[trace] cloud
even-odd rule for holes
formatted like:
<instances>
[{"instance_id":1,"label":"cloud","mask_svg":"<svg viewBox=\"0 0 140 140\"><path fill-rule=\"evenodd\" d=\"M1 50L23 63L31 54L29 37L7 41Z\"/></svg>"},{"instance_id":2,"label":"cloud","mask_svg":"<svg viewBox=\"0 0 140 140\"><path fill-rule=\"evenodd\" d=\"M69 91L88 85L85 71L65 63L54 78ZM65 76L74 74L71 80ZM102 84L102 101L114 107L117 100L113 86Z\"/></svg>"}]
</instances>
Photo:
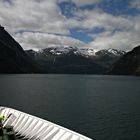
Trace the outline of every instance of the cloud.
<instances>
[{"instance_id":1,"label":"cloud","mask_svg":"<svg viewBox=\"0 0 140 140\"><path fill-rule=\"evenodd\" d=\"M80 10L75 14L78 16L83 18L83 19L80 24L80 27L83 29L90 31L89 35L92 37L93 37L93 41L87 44L89 46L98 50L103 49L110 48L114 48L122 50L130 50L137 45L139 45L140 43L139 39L140 33L140 23L139 25L140 19L140 15L135 16L135 17L127 15L128 16L115 16L108 13L106 13L101 10L95 9L97 10ZM95 33L91 31L93 30L98 27L98 28L102 28L105 30L97 34L95 31Z\"/></svg>"},{"instance_id":2,"label":"cloud","mask_svg":"<svg viewBox=\"0 0 140 140\"><path fill-rule=\"evenodd\" d=\"M140 0L132 0L131 5L133 7L140 10Z\"/></svg>"},{"instance_id":3,"label":"cloud","mask_svg":"<svg viewBox=\"0 0 140 140\"><path fill-rule=\"evenodd\" d=\"M34 48L35 49L48 47L53 45L59 47L60 45L79 46L77 47L83 46L95 48L97 49L114 48L129 50L134 46L140 43L139 39L140 33L140 16L139 12L136 16L125 15L121 15L117 16L105 12L101 9L94 8L93 10L87 8L85 9L78 8L73 11L73 17L68 18L63 15L61 9L58 4L60 2L67 1L65 0L6 0L0 0L0 24L6 27L6 28L16 39L16 40L20 42L24 49ZM83 31L87 35L93 37L93 41L86 44L81 41L74 38L70 37L70 29L77 28ZM91 4L95 4L103 1L101 0L69 0L75 3L78 7ZM140 7L140 0L134 0L130 2L132 7L139 9ZM99 33L93 32L94 28L98 28L105 29Z\"/></svg>"},{"instance_id":4,"label":"cloud","mask_svg":"<svg viewBox=\"0 0 140 140\"><path fill-rule=\"evenodd\" d=\"M9 31L12 33L16 32L20 30L27 30L40 31L47 32L64 34L68 34L69 32L67 25L66 26L65 22L67 19L62 15L60 10L58 6L57 5L57 0L39 0L41 1L33 0L14 0L9 3L8 1L2 2L4 1L0 1L0 15L1 15L0 19L0 23L6 27L8 31Z\"/></svg>"},{"instance_id":5,"label":"cloud","mask_svg":"<svg viewBox=\"0 0 140 140\"><path fill-rule=\"evenodd\" d=\"M73 0L74 3L79 6L88 5L98 3L102 0Z\"/></svg>"},{"instance_id":6,"label":"cloud","mask_svg":"<svg viewBox=\"0 0 140 140\"><path fill-rule=\"evenodd\" d=\"M140 23L139 25L140 19L140 15L129 19L129 23L131 23L131 28L127 28L123 30L117 30L114 32L110 30L106 30L106 31L98 35L93 35L94 41L89 43L89 46L93 47L97 49L99 49L114 48L122 50L126 50L126 51L130 50L134 47L140 44L140 38L139 40L140 34Z\"/></svg>"},{"instance_id":7,"label":"cloud","mask_svg":"<svg viewBox=\"0 0 140 140\"><path fill-rule=\"evenodd\" d=\"M136 33L132 31L133 32L123 32L119 31L121 32L116 32L116 33L112 35L113 34L104 34L99 37L95 38L95 40L89 44L90 46L95 48L96 49L102 49L113 48L121 50L125 50L126 51L130 50L137 45L139 45L140 41L139 42L139 37L140 33L136 34Z\"/></svg>"},{"instance_id":8,"label":"cloud","mask_svg":"<svg viewBox=\"0 0 140 140\"><path fill-rule=\"evenodd\" d=\"M133 23L129 17L118 16L114 16L110 14L104 12L100 10L101 11L97 10L80 10L75 14L78 16L84 19L84 20L81 21L81 25L79 25L83 28L88 29L92 29L96 27L101 27L108 30L121 29L129 29L133 27Z\"/></svg>"},{"instance_id":9,"label":"cloud","mask_svg":"<svg viewBox=\"0 0 140 140\"><path fill-rule=\"evenodd\" d=\"M15 35L15 39L23 46L23 48L27 50L28 49L32 49L36 50L43 49L48 47L52 47L53 45L53 47L68 46L72 46L83 47L87 45L83 42L73 38L66 36L55 35L53 34L43 33L35 32L37 33L29 32L25 32L23 33L18 33Z\"/></svg>"}]
</instances>

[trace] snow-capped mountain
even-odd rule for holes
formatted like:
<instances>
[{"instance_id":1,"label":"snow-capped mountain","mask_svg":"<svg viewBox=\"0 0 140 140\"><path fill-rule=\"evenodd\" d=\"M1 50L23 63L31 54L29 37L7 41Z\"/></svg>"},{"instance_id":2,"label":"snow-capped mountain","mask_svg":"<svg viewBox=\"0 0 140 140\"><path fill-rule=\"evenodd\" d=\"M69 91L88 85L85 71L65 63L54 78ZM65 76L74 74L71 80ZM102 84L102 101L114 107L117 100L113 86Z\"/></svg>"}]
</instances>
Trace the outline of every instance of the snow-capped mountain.
<instances>
[{"instance_id":1,"label":"snow-capped mountain","mask_svg":"<svg viewBox=\"0 0 140 140\"><path fill-rule=\"evenodd\" d=\"M74 53L84 56L95 56L95 52L97 52L93 49L89 48L77 48L77 51Z\"/></svg>"},{"instance_id":2,"label":"snow-capped mountain","mask_svg":"<svg viewBox=\"0 0 140 140\"><path fill-rule=\"evenodd\" d=\"M120 56L125 54L125 52L124 51L120 51L115 49L107 49L98 51L93 49L93 48L74 47L70 46L61 46L59 47L49 47L41 51L42 52L46 54L59 55L65 55L72 54L72 53L76 55L87 56L85 57L92 56L105 55L116 56Z\"/></svg>"},{"instance_id":3,"label":"snow-capped mountain","mask_svg":"<svg viewBox=\"0 0 140 140\"><path fill-rule=\"evenodd\" d=\"M115 49L108 48L110 49L106 49L98 51L94 54L97 56L101 56L105 55L103 56L107 55L113 57L114 55L114 57L118 56L119 57L125 54L127 52L119 50Z\"/></svg>"},{"instance_id":4,"label":"snow-capped mountain","mask_svg":"<svg viewBox=\"0 0 140 140\"><path fill-rule=\"evenodd\" d=\"M43 50L43 52L48 53L55 55L58 55L67 54L71 52L74 52L74 54L76 50L77 52L77 48L75 47L65 46L62 46L58 47L49 47Z\"/></svg>"},{"instance_id":5,"label":"snow-capped mountain","mask_svg":"<svg viewBox=\"0 0 140 140\"><path fill-rule=\"evenodd\" d=\"M93 73L104 73L110 68L112 64L116 62L125 52L112 49L100 50L98 51L91 48L75 47L67 46L63 46L55 47L51 46L38 52L31 50L26 51L27 54L39 64L40 64L41 69L47 73Z\"/></svg>"}]
</instances>

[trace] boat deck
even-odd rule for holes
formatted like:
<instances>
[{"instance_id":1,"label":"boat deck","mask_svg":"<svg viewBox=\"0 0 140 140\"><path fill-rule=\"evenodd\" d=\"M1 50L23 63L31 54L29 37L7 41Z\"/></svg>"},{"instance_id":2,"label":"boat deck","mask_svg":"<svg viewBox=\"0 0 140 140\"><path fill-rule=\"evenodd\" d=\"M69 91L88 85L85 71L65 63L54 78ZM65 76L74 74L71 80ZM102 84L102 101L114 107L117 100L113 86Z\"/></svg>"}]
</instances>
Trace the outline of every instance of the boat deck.
<instances>
[{"instance_id":1,"label":"boat deck","mask_svg":"<svg viewBox=\"0 0 140 140\"><path fill-rule=\"evenodd\" d=\"M12 113L13 114L16 116L16 119L12 122L9 121L8 123L10 123L12 127L13 125L13 130L15 131L17 139L22 139L27 140L25 139L34 140L93 140L87 137L70 130L63 127L55 124L53 123L39 118L22 112L17 110L12 109L10 108L0 107L0 115L2 115L6 117L10 114Z\"/></svg>"}]
</instances>

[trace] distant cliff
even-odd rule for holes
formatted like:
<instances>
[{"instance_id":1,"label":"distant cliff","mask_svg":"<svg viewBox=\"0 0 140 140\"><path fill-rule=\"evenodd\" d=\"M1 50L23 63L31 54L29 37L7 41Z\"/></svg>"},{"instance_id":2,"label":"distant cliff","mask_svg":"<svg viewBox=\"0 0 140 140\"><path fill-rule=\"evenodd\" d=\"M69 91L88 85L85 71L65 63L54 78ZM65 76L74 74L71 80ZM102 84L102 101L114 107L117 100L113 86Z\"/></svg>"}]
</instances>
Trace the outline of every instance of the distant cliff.
<instances>
[{"instance_id":1,"label":"distant cliff","mask_svg":"<svg viewBox=\"0 0 140 140\"><path fill-rule=\"evenodd\" d=\"M22 48L11 36L4 28L5 27L0 26L0 73L35 73L39 72L39 68L38 70L37 66L33 60L26 54Z\"/></svg>"},{"instance_id":2,"label":"distant cliff","mask_svg":"<svg viewBox=\"0 0 140 140\"><path fill-rule=\"evenodd\" d=\"M122 75L140 75L140 46L135 47L132 51L131 51L127 53L114 64L110 72L109 73L109 74Z\"/></svg>"}]
</instances>

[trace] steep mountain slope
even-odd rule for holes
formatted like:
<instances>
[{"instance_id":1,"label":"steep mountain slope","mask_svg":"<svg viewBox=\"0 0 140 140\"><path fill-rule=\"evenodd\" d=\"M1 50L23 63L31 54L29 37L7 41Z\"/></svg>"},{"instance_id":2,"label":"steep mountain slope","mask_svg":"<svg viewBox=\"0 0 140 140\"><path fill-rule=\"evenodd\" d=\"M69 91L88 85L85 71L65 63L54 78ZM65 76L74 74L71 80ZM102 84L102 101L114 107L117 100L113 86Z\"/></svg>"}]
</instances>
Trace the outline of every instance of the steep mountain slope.
<instances>
[{"instance_id":1,"label":"steep mountain slope","mask_svg":"<svg viewBox=\"0 0 140 140\"><path fill-rule=\"evenodd\" d=\"M126 54L114 64L110 72L109 72L110 74L123 75L140 75L140 46L135 47L132 51L131 51Z\"/></svg>"},{"instance_id":2,"label":"steep mountain slope","mask_svg":"<svg viewBox=\"0 0 140 140\"><path fill-rule=\"evenodd\" d=\"M0 26L0 73L32 73L39 72L39 71L34 61L26 54L22 48L11 36L4 28L5 27Z\"/></svg>"},{"instance_id":3,"label":"steep mountain slope","mask_svg":"<svg viewBox=\"0 0 140 140\"><path fill-rule=\"evenodd\" d=\"M117 50L115 49L105 49L103 50L98 51L95 53L96 57L96 62L97 62L105 67L107 67L109 69L112 65L113 64L123 56L126 52Z\"/></svg>"}]
</instances>

